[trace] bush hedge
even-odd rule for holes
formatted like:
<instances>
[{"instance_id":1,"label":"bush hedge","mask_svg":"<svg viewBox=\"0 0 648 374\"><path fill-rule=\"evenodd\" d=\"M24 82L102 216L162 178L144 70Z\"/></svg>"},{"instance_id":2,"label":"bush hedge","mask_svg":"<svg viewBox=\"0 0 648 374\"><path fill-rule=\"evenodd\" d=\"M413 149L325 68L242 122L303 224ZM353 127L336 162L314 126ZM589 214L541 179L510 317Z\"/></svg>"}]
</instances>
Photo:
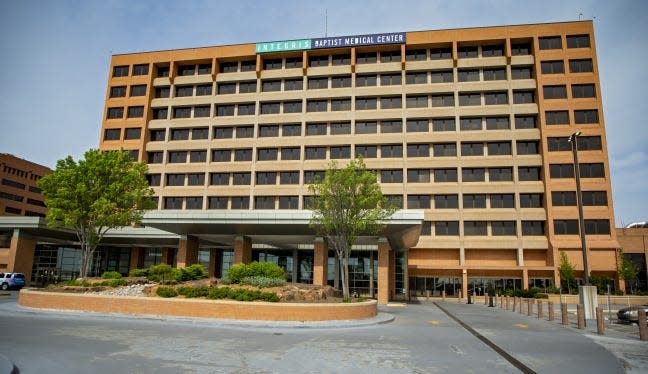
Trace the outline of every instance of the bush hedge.
<instances>
[{"instance_id":1,"label":"bush hedge","mask_svg":"<svg viewBox=\"0 0 648 374\"><path fill-rule=\"evenodd\" d=\"M147 277L149 274L149 269L147 268L143 268L145 269L134 269L130 270L129 275L131 277Z\"/></svg>"},{"instance_id":2,"label":"bush hedge","mask_svg":"<svg viewBox=\"0 0 648 374\"><path fill-rule=\"evenodd\" d=\"M176 290L176 289L169 287L159 287L157 290L157 294L162 297L174 297L178 295L181 295L187 298L192 298L205 297L209 299L231 299L239 301L254 301L259 300L271 302L278 302L279 298L276 293L264 292L258 290L234 289L227 287L181 287Z\"/></svg>"},{"instance_id":3,"label":"bush hedge","mask_svg":"<svg viewBox=\"0 0 648 374\"><path fill-rule=\"evenodd\" d=\"M285 279L281 278L271 278L263 276L249 276L251 277L246 277L241 280L240 283L255 286L259 288L263 288L276 287L284 286L286 283Z\"/></svg>"},{"instance_id":4,"label":"bush hedge","mask_svg":"<svg viewBox=\"0 0 648 374\"><path fill-rule=\"evenodd\" d=\"M256 262L256 261L249 264L237 264L230 267L228 271L228 278L231 283L241 283L244 278L253 277L261 277L281 279L285 281L286 274L284 270L276 264L269 262Z\"/></svg>"},{"instance_id":5,"label":"bush hedge","mask_svg":"<svg viewBox=\"0 0 648 374\"><path fill-rule=\"evenodd\" d=\"M113 271L107 271L102 274L102 278L105 279L121 279L122 277L122 276L119 272Z\"/></svg>"},{"instance_id":6,"label":"bush hedge","mask_svg":"<svg viewBox=\"0 0 648 374\"><path fill-rule=\"evenodd\" d=\"M161 297L166 298L177 297L178 293L174 288L170 287L158 287L156 291L156 294Z\"/></svg>"},{"instance_id":7,"label":"bush hedge","mask_svg":"<svg viewBox=\"0 0 648 374\"><path fill-rule=\"evenodd\" d=\"M148 268L142 269L134 269L129 272L129 276L134 277L140 277L145 276L150 282L158 282L168 284L173 284L184 281L196 280L206 278L208 275L207 269L202 264L196 264L183 268L173 268L167 264L160 264L156 265L153 265Z\"/></svg>"}]
</instances>

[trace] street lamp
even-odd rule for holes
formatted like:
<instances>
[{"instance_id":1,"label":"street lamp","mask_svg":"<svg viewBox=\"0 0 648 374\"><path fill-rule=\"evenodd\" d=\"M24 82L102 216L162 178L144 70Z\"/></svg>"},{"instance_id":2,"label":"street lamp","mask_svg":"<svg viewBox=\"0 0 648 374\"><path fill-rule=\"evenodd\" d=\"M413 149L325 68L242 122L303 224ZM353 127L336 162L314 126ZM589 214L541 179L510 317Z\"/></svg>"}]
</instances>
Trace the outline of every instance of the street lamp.
<instances>
[{"instance_id":1,"label":"street lamp","mask_svg":"<svg viewBox=\"0 0 648 374\"><path fill-rule=\"evenodd\" d=\"M589 271L586 244L585 230L583 209L580 176L580 171L578 157L578 137L582 133L579 131L571 134L568 140L570 142L573 155L576 184L576 196L579 214L579 228L584 268L584 283L587 287L589 284Z\"/></svg>"}]
</instances>

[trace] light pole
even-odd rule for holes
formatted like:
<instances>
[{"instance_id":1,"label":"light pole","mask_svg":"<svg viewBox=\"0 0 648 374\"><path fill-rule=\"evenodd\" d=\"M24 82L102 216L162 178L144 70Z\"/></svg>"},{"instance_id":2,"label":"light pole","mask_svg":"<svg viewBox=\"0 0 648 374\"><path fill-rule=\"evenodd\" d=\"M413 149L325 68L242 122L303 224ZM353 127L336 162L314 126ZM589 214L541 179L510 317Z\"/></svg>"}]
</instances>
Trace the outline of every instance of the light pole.
<instances>
[{"instance_id":1,"label":"light pole","mask_svg":"<svg viewBox=\"0 0 648 374\"><path fill-rule=\"evenodd\" d=\"M589 284L589 270L586 243L584 219L582 197L580 177L580 171L578 157L578 137L582 133L579 131L571 134L568 140L571 144L573 156L575 177L576 181L576 198L579 215L579 229L584 268L584 283L587 287Z\"/></svg>"}]
</instances>

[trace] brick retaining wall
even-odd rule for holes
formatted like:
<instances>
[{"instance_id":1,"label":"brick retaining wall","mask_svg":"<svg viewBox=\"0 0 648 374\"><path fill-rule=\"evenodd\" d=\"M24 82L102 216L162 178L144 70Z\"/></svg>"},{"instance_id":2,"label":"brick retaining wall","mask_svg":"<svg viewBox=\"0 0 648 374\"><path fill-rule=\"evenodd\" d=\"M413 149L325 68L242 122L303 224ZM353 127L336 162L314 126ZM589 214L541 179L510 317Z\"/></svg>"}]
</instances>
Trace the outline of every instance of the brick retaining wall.
<instances>
[{"instance_id":1,"label":"brick retaining wall","mask_svg":"<svg viewBox=\"0 0 648 374\"><path fill-rule=\"evenodd\" d=\"M357 320L375 317L377 313L377 302L373 300L355 303L290 303L244 302L222 300L146 297L95 295L46 292L27 289L22 289L19 295L18 303L23 306L37 308L55 309L127 314L217 318L243 320L302 321L349 320Z\"/></svg>"}]
</instances>

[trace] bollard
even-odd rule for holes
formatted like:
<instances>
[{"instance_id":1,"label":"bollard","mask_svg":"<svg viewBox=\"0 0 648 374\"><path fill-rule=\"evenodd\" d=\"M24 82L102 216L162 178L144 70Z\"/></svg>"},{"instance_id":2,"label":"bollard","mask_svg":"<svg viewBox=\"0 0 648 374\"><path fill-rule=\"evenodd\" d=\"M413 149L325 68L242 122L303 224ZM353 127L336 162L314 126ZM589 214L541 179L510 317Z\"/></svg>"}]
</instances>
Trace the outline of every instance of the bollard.
<instances>
[{"instance_id":1,"label":"bollard","mask_svg":"<svg viewBox=\"0 0 648 374\"><path fill-rule=\"evenodd\" d=\"M562 303L560 304L561 310L561 316L562 324L564 325L568 325L569 321L568 319L567 304Z\"/></svg>"},{"instance_id":2,"label":"bollard","mask_svg":"<svg viewBox=\"0 0 648 374\"><path fill-rule=\"evenodd\" d=\"M504 307L504 296L502 295L499 296L499 300L500 308L503 309Z\"/></svg>"},{"instance_id":3,"label":"bollard","mask_svg":"<svg viewBox=\"0 0 648 374\"><path fill-rule=\"evenodd\" d=\"M457 303L461 303L462 291L459 291L457 297Z\"/></svg>"},{"instance_id":4,"label":"bollard","mask_svg":"<svg viewBox=\"0 0 648 374\"><path fill-rule=\"evenodd\" d=\"M640 340L644 341L648 340L648 324L646 320L646 314L645 310L641 309L639 310L638 311L638 321Z\"/></svg>"},{"instance_id":5,"label":"bollard","mask_svg":"<svg viewBox=\"0 0 648 374\"><path fill-rule=\"evenodd\" d=\"M552 301L549 301L548 304L548 319L549 321L553 321L554 319L554 305Z\"/></svg>"},{"instance_id":6,"label":"bollard","mask_svg":"<svg viewBox=\"0 0 648 374\"><path fill-rule=\"evenodd\" d=\"M596 310L597 330L597 334L600 335L604 335L605 326L604 319L604 312L602 307L598 307L594 310Z\"/></svg>"},{"instance_id":7,"label":"bollard","mask_svg":"<svg viewBox=\"0 0 648 374\"><path fill-rule=\"evenodd\" d=\"M490 296L489 295L486 291L484 294L484 305L488 305L488 300Z\"/></svg>"},{"instance_id":8,"label":"bollard","mask_svg":"<svg viewBox=\"0 0 648 374\"><path fill-rule=\"evenodd\" d=\"M533 299L529 299L527 300L528 308L528 316L532 316L533 314L533 307L534 303Z\"/></svg>"},{"instance_id":9,"label":"bollard","mask_svg":"<svg viewBox=\"0 0 648 374\"><path fill-rule=\"evenodd\" d=\"M585 323L584 306L581 304L577 304L577 315L578 325L578 329L582 329L581 330L585 328Z\"/></svg>"},{"instance_id":10,"label":"bollard","mask_svg":"<svg viewBox=\"0 0 648 374\"><path fill-rule=\"evenodd\" d=\"M505 306L506 310L509 310L509 296L505 296Z\"/></svg>"},{"instance_id":11,"label":"bollard","mask_svg":"<svg viewBox=\"0 0 648 374\"><path fill-rule=\"evenodd\" d=\"M513 297L512 300L512 307L511 311L514 312L516 311L516 307L517 297Z\"/></svg>"},{"instance_id":12,"label":"bollard","mask_svg":"<svg viewBox=\"0 0 648 374\"><path fill-rule=\"evenodd\" d=\"M494 297L493 296L489 296L489 303L488 307L495 307L494 302L493 298L494 300Z\"/></svg>"},{"instance_id":13,"label":"bollard","mask_svg":"<svg viewBox=\"0 0 648 374\"><path fill-rule=\"evenodd\" d=\"M430 291L428 290L426 290L426 300L429 300L430 296Z\"/></svg>"},{"instance_id":14,"label":"bollard","mask_svg":"<svg viewBox=\"0 0 648 374\"><path fill-rule=\"evenodd\" d=\"M543 316L543 304L542 300L538 299L537 302L538 305L537 310L537 318L542 318Z\"/></svg>"},{"instance_id":15,"label":"bollard","mask_svg":"<svg viewBox=\"0 0 648 374\"><path fill-rule=\"evenodd\" d=\"M520 314L524 314L524 311L523 304L525 301L525 299L520 298L519 303L520 304L519 307L519 312Z\"/></svg>"},{"instance_id":16,"label":"bollard","mask_svg":"<svg viewBox=\"0 0 648 374\"><path fill-rule=\"evenodd\" d=\"M473 304L474 294L474 292L472 296L470 293L471 292L468 292L467 297L467 304Z\"/></svg>"},{"instance_id":17,"label":"bollard","mask_svg":"<svg viewBox=\"0 0 648 374\"><path fill-rule=\"evenodd\" d=\"M442 299L445 303L446 299L446 293L444 289L442 292Z\"/></svg>"}]
</instances>

